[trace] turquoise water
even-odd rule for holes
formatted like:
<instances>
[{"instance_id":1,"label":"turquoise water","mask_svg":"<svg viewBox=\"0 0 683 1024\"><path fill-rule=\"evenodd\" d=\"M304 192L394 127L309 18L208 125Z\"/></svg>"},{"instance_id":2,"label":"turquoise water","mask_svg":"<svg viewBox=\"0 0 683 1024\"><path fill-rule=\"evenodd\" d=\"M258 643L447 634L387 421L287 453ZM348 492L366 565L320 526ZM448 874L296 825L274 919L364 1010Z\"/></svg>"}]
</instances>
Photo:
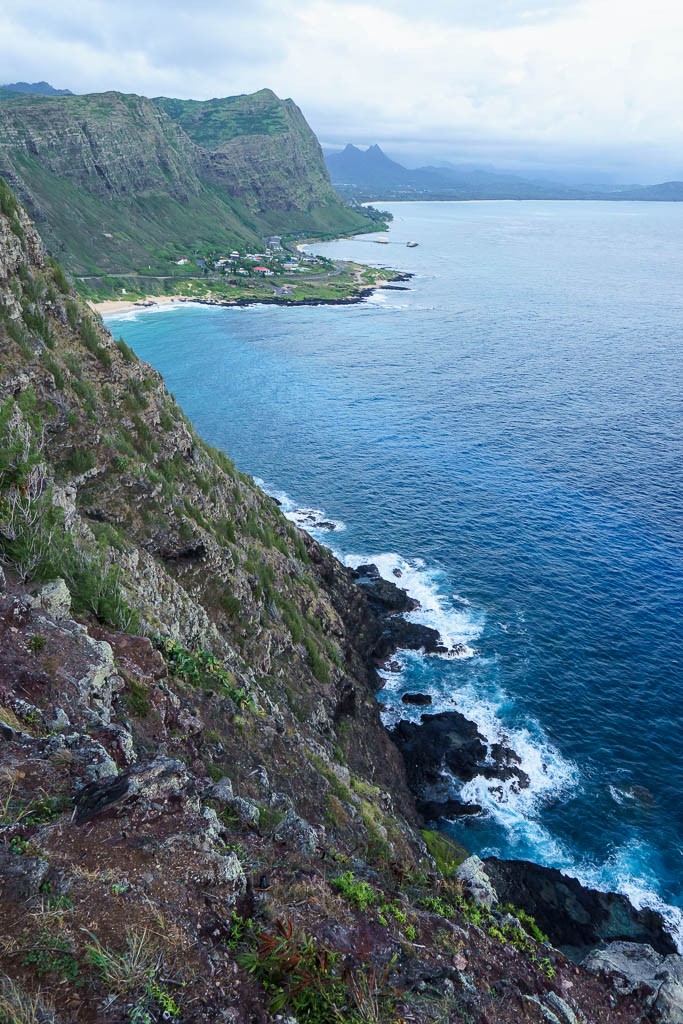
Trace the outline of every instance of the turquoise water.
<instances>
[{"instance_id":1,"label":"turquoise water","mask_svg":"<svg viewBox=\"0 0 683 1024\"><path fill-rule=\"evenodd\" d=\"M399 704L405 689L430 689L437 709L459 706L493 739L504 736L519 752L533 785L520 793L475 780L464 793L485 806L485 815L450 827L470 849L556 865L599 887L627 892L636 902L666 908L673 929L683 922L683 677L683 457L683 204L486 202L390 204L395 217L386 247L362 237L315 247L328 255L388 264L415 273L407 291L383 291L352 307L217 309L195 307L118 317L110 326L160 371L201 433L284 498L289 515L302 506L322 511L341 528L317 534L350 563L374 560L390 579L396 566L424 606L415 616L435 625L460 656L443 660L408 653L380 695L387 719L420 713Z\"/></svg>"}]
</instances>

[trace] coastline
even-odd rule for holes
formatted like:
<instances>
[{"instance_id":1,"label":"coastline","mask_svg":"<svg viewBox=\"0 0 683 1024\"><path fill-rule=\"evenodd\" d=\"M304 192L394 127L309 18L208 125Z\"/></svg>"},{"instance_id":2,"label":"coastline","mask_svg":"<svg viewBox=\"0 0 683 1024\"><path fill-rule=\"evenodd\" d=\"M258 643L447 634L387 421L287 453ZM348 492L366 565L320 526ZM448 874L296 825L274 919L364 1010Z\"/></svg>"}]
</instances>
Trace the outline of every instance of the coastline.
<instances>
[{"instance_id":1,"label":"coastline","mask_svg":"<svg viewBox=\"0 0 683 1024\"><path fill-rule=\"evenodd\" d=\"M180 295L167 296L147 295L144 299L132 300L106 300L99 302L88 301L89 307L101 316L153 310L170 306L187 304L229 308L234 307L241 308L259 305L298 306L350 305L362 302L376 291L391 287L397 283L410 280L414 275L406 272L398 272L390 277L379 279L371 285L359 288L342 297L336 298L297 298L277 295L267 296L241 297L233 299L219 299Z\"/></svg>"}]
</instances>

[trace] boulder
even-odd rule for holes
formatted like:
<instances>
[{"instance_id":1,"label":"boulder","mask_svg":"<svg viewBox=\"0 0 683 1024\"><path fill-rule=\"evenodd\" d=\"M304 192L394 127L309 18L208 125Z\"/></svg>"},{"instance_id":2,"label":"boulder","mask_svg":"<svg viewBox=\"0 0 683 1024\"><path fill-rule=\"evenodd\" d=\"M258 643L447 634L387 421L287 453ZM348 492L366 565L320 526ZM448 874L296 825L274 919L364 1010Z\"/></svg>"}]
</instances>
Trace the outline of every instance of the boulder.
<instances>
[{"instance_id":1,"label":"boulder","mask_svg":"<svg viewBox=\"0 0 683 1024\"><path fill-rule=\"evenodd\" d=\"M74 817L76 824L82 824L103 813L135 804L148 806L153 803L160 808L177 809L181 803L199 811L199 801L193 780L185 765L180 761L160 757L153 761L140 764L124 774L111 776L90 784L83 788L77 799Z\"/></svg>"},{"instance_id":2,"label":"boulder","mask_svg":"<svg viewBox=\"0 0 683 1024\"><path fill-rule=\"evenodd\" d=\"M429 694L417 693L406 693L401 697L402 703L419 706L426 706L432 704L432 698Z\"/></svg>"},{"instance_id":3,"label":"boulder","mask_svg":"<svg viewBox=\"0 0 683 1024\"><path fill-rule=\"evenodd\" d=\"M461 881L466 892L474 901L490 909L498 902L498 896L485 869L484 863L477 855L471 855L457 868L456 877Z\"/></svg>"},{"instance_id":4,"label":"boulder","mask_svg":"<svg viewBox=\"0 0 683 1024\"><path fill-rule=\"evenodd\" d=\"M616 991L623 995L638 993L647 1007L654 1010L657 1019L665 1024L683 1024L683 957L675 954L663 956L655 951L650 945L630 942L613 942L603 949L593 951L584 959L582 966L593 973L600 974L609 979Z\"/></svg>"},{"instance_id":5,"label":"boulder","mask_svg":"<svg viewBox=\"0 0 683 1024\"><path fill-rule=\"evenodd\" d=\"M40 610L58 621L68 618L71 612L71 596L65 581L61 578L44 585L29 598L30 605L35 610Z\"/></svg>"},{"instance_id":6,"label":"boulder","mask_svg":"<svg viewBox=\"0 0 683 1024\"><path fill-rule=\"evenodd\" d=\"M288 812L276 828L273 834L274 841L284 843L307 855L312 855L316 853L320 842L319 832L306 821L300 817L293 810Z\"/></svg>"},{"instance_id":7,"label":"boulder","mask_svg":"<svg viewBox=\"0 0 683 1024\"><path fill-rule=\"evenodd\" d=\"M0 847L0 897L18 903L22 903L38 894L41 886L46 879L49 869L49 864L40 858L15 854L4 848Z\"/></svg>"},{"instance_id":8,"label":"boulder","mask_svg":"<svg viewBox=\"0 0 683 1024\"><path fill-rule=\"evenodd\" d=\"M414 650L420 650L426 653L447 653L447 649L442 645L440 635L437 630L421 624L410 622L399 615L393 615L381 621L381 632L374 649L374 656L381 661L386 659L397 650L401 649Z\"/></svg>"}]
</instances>

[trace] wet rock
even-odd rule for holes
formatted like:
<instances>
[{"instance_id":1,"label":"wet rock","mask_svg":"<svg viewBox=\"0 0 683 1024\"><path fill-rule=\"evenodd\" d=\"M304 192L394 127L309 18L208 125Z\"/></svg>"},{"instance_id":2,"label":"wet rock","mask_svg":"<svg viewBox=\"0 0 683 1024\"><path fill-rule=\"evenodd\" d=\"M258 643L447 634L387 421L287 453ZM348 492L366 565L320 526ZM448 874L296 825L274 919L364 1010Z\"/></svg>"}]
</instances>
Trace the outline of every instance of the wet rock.
<instances>
[{"instance_id":1,"label":"wet rock","mask_svg":"<svg viewBox=\"0 0 683 1024\"><path fill-rule=\"evenodd\" d=\"M364 578L378 580L380 577L380 573L378 567L372 563L359 565L353 572L356 581Z\"/></svg>"},{"instance_id":2,"label":"wet rock","mask_svg":"<svg viewBox=\"0 0 683 1024\"><path fill-rule=\"evenodd\" d=\"M315 854L321 841L319 831L314 828L306 821L300 817L293 811L289 811L275 829L273 837L276 842L282 842L309 856Z\"/></svg>"},{"instance_id":3,"label":"wet rock","mask_svg":"<svg viewBox=\"0 0 683 1024\"><path fill-rule=\"evenodd\" d=\"M595 948L617 940L650 944L659 954L668 955L676 952L675 944L666 930L662 916L649 909L638 910L621 894L600 892L586 887L576 880L552 868L548 868L525 861L505 861L494 858L486 858L485 868L502 902L512 902L534 917L539 927L549 936L551 941L572 959L578 961Z\"/></svg>"},{"instance_id":4,"label":"wet rock","mask_svg":"<svg viewBox=\"0 0 683 1024\"><path fill-rule=\"evenodd\" d=\"M447 649L442 645L440 635L437 630L427 626L410 622L400 616L394 615L381 621L381 633L375 645L374 656L380 660L385 660L398 649L419 650L429 653L447 653Z\"/></svg>"},{"instance_id":5,"label":"wet rock","mask_svg":"<svg viewBox=\"0 0 683 1024\"><path fill-rule=\"evenodd\" d=\"M465 860L457 869L456 876L462 883L468 895L478 903L490 909L498 902L498 895L486 872L484 864L478 856L472 855Z\"/></svg>"},{"instance_id":6,"label":"wet rock","mask_svg":"<svg viewBox=\"0 0 683 1024\"><path fill-rule=\"evenodd\" d=\"M49 864L40 858L14 854L0 846L0 897L15 902L22 903L38 894L41 886L45 880L49 870Z\"/></svg>"},{"instance_id":7,"label":"wet rock","mask_svg":"<svg viewBox=\"0 0 683 1024\"><path fill-rule=\"evenodd\" d=\"M477 777L504 782L512 781L515 786L524 787L529 784L528 776L520 769L518 756L510 749L498 743L490 749L474 723L458 712L454 711L430 715L423 715L420 724L401 720L391 734L404 759L409 784L423 806L431 810L430 817L452 816L454 812L462 813L450 786L444 783L445 769L460 782L466 783ZM443 804L444 814L434 814L436 804ZM472 805L471 813L481 809L476 805Z\"/></svg>"},{"instance_id":8,"label":"wet rock","mask_svg":"<svg viewBox=\"0 0 683 1024\"><path fill-rule=\"evenodd\" d=\"M421 800L416 803L418 811L426 821L436 821L441 818L453 820L459 817L480 814L484 810L480 805L473 803L466 803L450 797L442 800Z\"/></svg>"},{"instance_id":9,"label":"wet rock","mask_svg":"<svg viewBox=\"0 0 683 1024\"><path fill-rule=\"evenodd\" d=\"M34 610L40 610L57 620L62 620L69 617L71 610L71 596L64 579L58 579L43 586L29 598L31 606Z\"/></svg>"},{"instance_id":10,"label":"wet rock","mask_svg":"<svg viewBox=\"0 0 683 1024\"><path fill-rule=\"evenodd\" d=\"M4 571L1 565L0 568L0 595L3 595L6 591L6 579Z\"/></svg>"},{"instance_id":11,"label":"wet rock","mask_svg":"<svg viewBox=\"0 0 683 1024\"><path fill-rule=\"evenodd\" d=\"M407 693L402 696L402 703L419 706L426 706L432 704L432 698L429 694L417 693Z\"/></svg>"},{"instance_id":12,"label":"wet rock","mask_svg":"<svg viewBox=\"0 0 683 1024\"><path fill-rule=\"evenodd\" d=\"M373 577L359 580L359 585L362 589L372 609L376 614L381 616L409 612L419 607L419 602L409 596L406 590L399 588L396 584L378 577Z\"/></svg>"}]
</instances>

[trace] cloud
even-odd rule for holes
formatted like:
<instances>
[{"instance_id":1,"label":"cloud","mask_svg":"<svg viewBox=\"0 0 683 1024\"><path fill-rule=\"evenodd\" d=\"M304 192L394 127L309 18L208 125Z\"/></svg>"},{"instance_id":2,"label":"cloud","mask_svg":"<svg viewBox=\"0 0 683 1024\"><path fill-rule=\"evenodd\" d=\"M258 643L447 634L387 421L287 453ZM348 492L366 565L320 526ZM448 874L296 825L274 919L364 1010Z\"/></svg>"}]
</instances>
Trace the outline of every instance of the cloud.
<instances>
[{"instance_id":1,"label":"cloud","mask_svg":"<svg viewBox=\"0 0 683 1024\"><path fill-rule=\"evenodd\" d=\"M571 0L434 0L415 5L414 0L300 0L294 5L258 0L239 8L225 0L189 5L183 0L92 0L86 5L66 0L58 5L41 0L23 0L0 13L0 66L7 81L44 79L80 91L116 90L204 98L271 87L280 95L294 97L320 136L330 141L412 140L416 147L443 146L445 156L456 157L459 140L467 138L470 151L479 139L483 151L494 139L501 147L596 152L603 148L639 150L642 156L666 153L683 167L683 70L679 42L683 35L683 7L673 0Z\"/></svg>"}]
</instances>

